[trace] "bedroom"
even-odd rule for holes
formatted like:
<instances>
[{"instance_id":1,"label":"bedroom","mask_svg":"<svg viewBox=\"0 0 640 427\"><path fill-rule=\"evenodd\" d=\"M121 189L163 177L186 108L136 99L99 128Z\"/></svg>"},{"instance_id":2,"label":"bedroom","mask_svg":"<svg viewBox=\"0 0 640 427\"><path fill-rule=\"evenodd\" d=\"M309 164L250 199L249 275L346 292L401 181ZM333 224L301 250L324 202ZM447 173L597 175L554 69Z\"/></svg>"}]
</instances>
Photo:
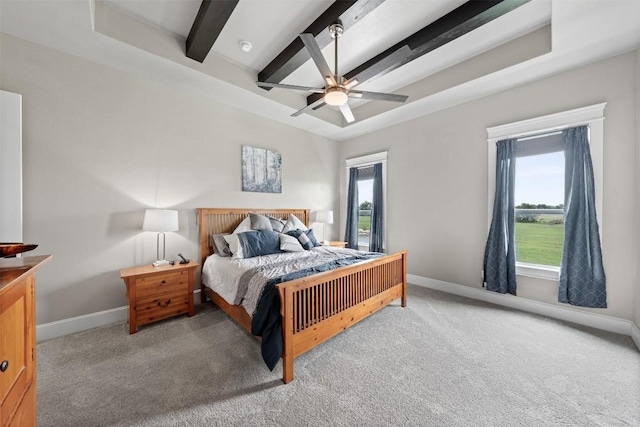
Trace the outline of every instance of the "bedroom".
<instances>
[{"instance_id":1,"label":"bedroom","mask_svg":"<svg viewBox=\"0 0 640 427\"><path fill-rule=\"evenodd\" d=\"M630 335L640 324L640 281L637 270L640 228L636 213L640 205L639 112L640 84L638 40L627 39L614 54L446 108L360 136L340 140L322 136L230 105L207 98L184 88L168 85L158 76L141 75L105 63L100 50L67 52L60 46L68 41L64 32L38 22L38 14L17 26L5 21L13 9L3 0L0 69L0 89L23 95L24 241L40 244L35 254L54 254L54 259L38 273L37 302L38 335L51 337L126 319L126 299L119 269L151 262L155 257L155 235L141 231L144 208L169 207L180 211L180 231L167 234L167 248L173 257L178 251L195 260L198 256L195 207L302 208L334 210L337 220L327 228L332 239L343 239L346 190L345 159L388 150L388 175L387 250L408 250L409 283L456 290L480 290L482 262L488 219L487 128L517 121L605 102L604 192L602 225L602 242L609 289L609 308L602 310L569 310L569 314L598 313L615 326L627 324ZM276 195L240 191L241 145L251 145L278 150L283 156L283 194ZM519 282L519 299L558 306L554 284L524 277ZM70 10L52 8L50 15L63 14L74 16L85 28L90 2L81 2ZM622 2L631 12L617 14L633 16L635 2ZM468 216L468 206L477 206L478 212Z\"/></svg>"}]
</instances>

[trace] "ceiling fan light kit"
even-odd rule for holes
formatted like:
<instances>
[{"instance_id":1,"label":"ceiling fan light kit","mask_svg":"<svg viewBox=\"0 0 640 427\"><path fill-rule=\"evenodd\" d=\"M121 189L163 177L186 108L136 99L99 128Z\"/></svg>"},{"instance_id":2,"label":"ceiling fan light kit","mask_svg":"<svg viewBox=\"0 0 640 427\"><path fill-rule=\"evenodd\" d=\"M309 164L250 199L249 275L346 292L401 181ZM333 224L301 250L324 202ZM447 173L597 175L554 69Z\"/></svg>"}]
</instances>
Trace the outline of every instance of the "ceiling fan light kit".
<instances>
[{"instance_id":1,"label":"ceiling fan light kit","mask_svg":"<svg viewBox=\"0 0 640 427\"><path fill-rule=\"evenodd\" d=\"M340 106L346 104L348 99L348 96L344 88L339 87L331 87L326 89L324 100L326 104L333 106Z\"/></svg>"},{"instance_id":2,"label":"ceiling fan light kit","mask_svg":"<svg viewBox=\"0 0 640 427\"><path fill-rule=\"evenodd\" d=\"M405 102L408 96L374 92L351 90L360 83L355 78L345 82L344 77L338 74L338 38L344 33L344 27L339 21L329 26L330 35L335 41L335 72L332 73L313 35L309 33L303 33L299 35L326 83L325 88L317 88L276 83L256 82L259 87L268 88L279 88L299 90L315 93L324 93L323 97L292 114L295 117L311 109L316 110L324 105L337 106L348 124L356 120L348 104L348 98L355 98L401 102Z\"/></svg>"}]
</instances>

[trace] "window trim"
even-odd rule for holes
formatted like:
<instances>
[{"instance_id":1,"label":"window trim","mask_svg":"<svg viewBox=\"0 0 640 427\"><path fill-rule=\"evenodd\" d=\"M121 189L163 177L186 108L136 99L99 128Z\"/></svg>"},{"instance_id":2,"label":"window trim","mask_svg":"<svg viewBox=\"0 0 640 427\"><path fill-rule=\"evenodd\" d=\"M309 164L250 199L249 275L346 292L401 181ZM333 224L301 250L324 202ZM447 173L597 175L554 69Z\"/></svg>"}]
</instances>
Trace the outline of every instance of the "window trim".
<instances>
[{"instance_id":1,"label":"window trim","mask_svg":"<svg viewBox=\"0 0 640 427\"><path fill-rule=\"evenodd\" d=\"M589 140L593 166L596 209L599 225L600 236L602 237L603 178L604 113L606 102L580 108L520 121L487 128L488 141L488 230L491 225L493 205L495 194L495 174L497 149L495 144L500 140L525 137L537 134L562 130L568 128L584 125L589 126ZM558 281L560 268L556 267L516 262L516 275L526 276Z\"/></svg>"},{"instance_id":2,"label":"window trim","mask_svg":"<svg viewBox=\"0 0 640 427\"><path fill-rule=\"evenodd\" d=\"M350 159L346 159L346 169L345 173L346 179L346 193L348 196L349 174L349 169L353 167L363 167L373 165L378 163L382 163L383 205L383 251L386 251L388 231L387 230L387 157L388 151L382 151L384 152L375 153ZM357 249L369 251L369 247L359 245Z\"/></svg>"}]
</instances>

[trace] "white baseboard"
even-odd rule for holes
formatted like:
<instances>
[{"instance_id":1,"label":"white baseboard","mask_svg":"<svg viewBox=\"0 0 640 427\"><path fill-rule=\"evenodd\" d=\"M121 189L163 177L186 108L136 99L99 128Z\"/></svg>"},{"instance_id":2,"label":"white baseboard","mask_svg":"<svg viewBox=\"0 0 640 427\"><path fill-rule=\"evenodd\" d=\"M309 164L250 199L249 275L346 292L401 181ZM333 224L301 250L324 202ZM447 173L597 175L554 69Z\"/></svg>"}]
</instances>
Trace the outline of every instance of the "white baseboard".
<instances>
[{"instance_id":1,"label":"white baseboard","mask_svg":"<svg viewBox=\"0 0 640 427\"><path fill-rule=\"evenodd\" d=\"M36 340L39 342L82 331L104 326L125 320L127 320L127 313L128 307L125 306L89 314L38 325L36 327Z\"/></svg>"},{"instance_id":2,"label":"white baseboard","mask_svg":"<svg viewBox=\"0 0 640 427\"><path fill-rule=\"evenodd\" d=\"M408 274L407 279L409 283L457 295L517 309L579 324L632 337L640 350L640 331L637 326L630 321L600 314L582 311L568 307L564 307L514 296L510 294L501 294L481 289L428 278L416 275Z\"/></svg>"},{"instance_id":3,"label":"white baseboard","mask_svg":"<svg viewBox=\"0 0 640 427\"><path fill-rule=\"evenodd\" d=\"M640 351L640 326L634 323L632 323L631 328L631 336L633 340Z\"/></svg>"},{"instance_id":4,"label":"white baseboard","mask_svg":"<svg viewBox=\"0 0 640 427\"><path fill-rule=\"evenodd\" d=\"M127 306L123 306L98 312L38 325L36 327L36 340L39 342L66 335L116 323L127 320ZM200 300L199 296L200 288L194 291L195 304L198 304Z\"/></svg>"}]
</instances>

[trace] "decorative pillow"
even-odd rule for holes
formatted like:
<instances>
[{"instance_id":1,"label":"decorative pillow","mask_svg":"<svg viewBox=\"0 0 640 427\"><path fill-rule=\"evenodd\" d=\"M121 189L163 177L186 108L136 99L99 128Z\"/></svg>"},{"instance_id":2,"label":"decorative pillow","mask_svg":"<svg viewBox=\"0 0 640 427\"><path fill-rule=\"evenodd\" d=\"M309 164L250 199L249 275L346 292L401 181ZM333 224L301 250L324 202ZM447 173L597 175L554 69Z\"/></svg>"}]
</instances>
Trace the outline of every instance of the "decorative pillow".
<instances>
[{"instance_id":1,"label":"decorative pillow","mask_svg":"<svg viewBox=\"0 0 640 427\"><path fill-rule=\"evenodd\" d=\"M280 240L277 232L270 230L254 230L238 234L238 248L242 248L240 250L242 258L250 258L258 256L280 253Z\"/></svg>"},{"instance_id":2,"label":"decorative pillow","mask_svg":"<svg viewBox=\"0 0 640 427\"><path fill-rule=\"evenodd\" d=\"M242 233L231 233L233 234L223 235L224 240L228 243L229 249L231 253L233 258L243 258L242 252L242 248L239 244L238 239L238 235Z\"/></svg>"},{"instance_id":3,"label":"decorative pillow","mask_svg":"<svg viewBox=\"0 0 640 427\"><path fill-rule=\"evenodd\" d=\"M216 254L222 257L229 257L232 255L231 251L227 242L224 238L224 234L214 234L211 236L212 240L212 246Z\"/></svg>"},{"instance_id":4,"label":"decorative pillow","mask_svg":"<svg viewBox=\"0 0 640 427\"><path fill-rule=\"evenodd\" d=\"M291 235L285 234L279 234L280 244L280 250L288 252L293 252L304 251L304 249L297 238Z\"/></svg>"},{"instance_id":5,"label":"decorative pillow","mask_svg":"<svg viewBox=\"0 0 640 427\"><path fill-rule=\"evenodd\" d=\"M232 233L232 234L236 234L244 232L252 230L251 229L251 221L250 217L246 217L236 228Z\"/></svg>"},{"instance_id":6,"label":"decorative pillow","mask_svg":"<svg viewBox=\"0 0 640 427\"><path fill-rule=\"evenodd\" d=\"M281 220L277 218L269 217L266 218L268 218L271 224L273 231L275 231L281 233L283 230L285 223Z\"/></svg>"},{"instance_id":7,"label":"decorative pillow","mask_svg":"<svg viewBox=\"0 0 640 427\"><path fill-rule=\"evenodd\" d=\"M320 244L315 237L312 229L307 229L309 230L305 230L304 232L307 236L315 248L316 247L320 246Z\"/></svg>"},{"instance_id":8,"label":"decorative pillow","mask_svg":"<svg viewBox=\"0 0 640 427\"><path fill-rule=\"evenodd\" d=\"M300 221L297 217L292 214L290 214L286 222L282 231L284 233L286 233L290 231L300 229L298 230L303 230L303 231L308 229L302 221Z\"/></svg>"},{"instance_id":9,"label":"decorative pillow","mask_svg":"<svg viewBox=\"0 0 640 427\"><path fill-rule=\"evenodd\" d=\"M297 238L301 245L305 250L309 250L313 248L314 246L313 244L305 232L305 231L297 229L297 230L288 231L286 234Z\"/></svg>"},{"instance_id":10,"label":"decorative pillow","mask_svg":"<svg viewBox=\"0 0 640 427\"><path fill-rule=\"evenodd\" d=\"M272 224L269 218L265 216L253 213L250 213L249 216L251 223L251 229L256 230L273 230Z\"/></svg>"}]
</instances>

